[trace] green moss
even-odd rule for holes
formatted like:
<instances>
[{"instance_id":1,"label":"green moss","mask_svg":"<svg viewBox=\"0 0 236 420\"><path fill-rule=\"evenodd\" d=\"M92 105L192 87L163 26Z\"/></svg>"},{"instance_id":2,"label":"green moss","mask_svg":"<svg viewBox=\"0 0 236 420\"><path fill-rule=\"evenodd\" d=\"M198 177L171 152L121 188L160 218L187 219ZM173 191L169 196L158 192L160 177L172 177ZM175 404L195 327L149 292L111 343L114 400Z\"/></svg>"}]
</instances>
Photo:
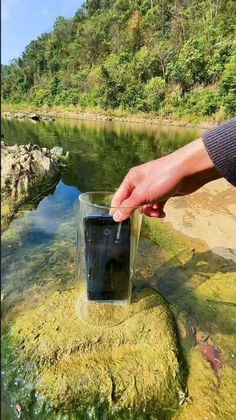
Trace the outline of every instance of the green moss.
<instances>
[{"instance_id":1,"label":"green moss","mask_svg":"<svg viewBox=\"0 0 236 420\"><path fill-rule=\"evenodd\" d=\"M122 312L123 322L116 327L106 328L89 325L79 319L74 308L79 296L77 288L63 293L56 292L39 307L27 312L16 320L11 333L11 347L17 349L17 358L19 366L24 366L26 387L29 379L33 384L37 397L43 398L52 410L67 410L71 413L84 414L99 408L100 416L91 418L99 418L106 413L107 418L127 418L131 412L133 418L154 418L169 419L179 405L179 396L183 391L183 371L180 364L181 357L175 332L175 325L172 313L161 296L152 289L144 289L134 294L132 304ZM14 377L18 372L14 371L10 376ZM99 316L98 307L95 315ZM25 404L24 400L20 403Z\"/></svg>"},{"instance_id":2,"label":"green moss","mask_svg":"<svg viewBox=\"0 0 236 420\"><path fill-rule=\"evenodd\" d=\"M12 266L12 274L6 276L3 305L9 307L6 319L8 324L12 322L12 317L18 317L4 350L4 359L7 352L5 373L9 380L6 388L14 403L20 401L25 408L24 417L46 419L126 419L155 420L171 418L178 406L178 389L182 390L181 383L182 372L180 367L173 368L180 355L176 342L172 315L161 296L146 288L136 296L129 311L116 309L109 317L105 311L106 321L124 321L114 328L91 327L79 321L75 311L76 290L58 293L48 298L54 289L73 287L74 265L74 221L66 218L60 226L54 244L41 244L27 250L27 263L15 265L26 252L18 244L31 234L30 222L27 217L15 221L11 228L4 232L4 266ZM184 405L177 420L209 418L222 420L233 418L235 405L233 368L235 367L236 329L235 319L236 273L236 264L215 255L201 243L178 233L162 220L150 220L146 230L153 240L142 239L137 262L137 272L134 278L135 284L148 283L159 290L172 304L180 325L181 342L188 364L188 393L192 398L192 404ZM209 363L201 357L198 347L200 335L209 337L210 343L221 350L223 365L219 382ZM95 320L96 325L104 323L104 315L94 309L89 321ZM176 373L178 385L170 383L172 367ZM141 395L138 401L135 392L134 372ZM100 388L94 386L95 379L101 384ZM28 310L34 305L42 305L34 310ZM18 306L19 292L22 288L21 300ZM168 373L162 370L162 362L166 366ZM126 409L129 404L133 405L132 410ZM19 318L19 311L26 314ZM164 374L166 382L160 382ZM145 402L146 412L142 411Z\"/></svg>"},{"instance_id":3,"label":"green moss","mask_svg":"<svg viewBox=\"0 0 236 420\"><path fill-rule=\"evenodd\" d=\"M234 371L235 367L236 327L235 317L236 295L236 266L234 262L215 255L202 243L178 233L162 220L145 220L148 232L155 245L149 246L146 254L144 253L142 262L146 265L145 270L141 268L147 278L152 271L152 283L171 303L177 318L181 342L188 365L188 394L192 399L192 404L184 405L175 418L179 420L200 419L207 417L209 420L217 418L224 420L234 418L234 409L236 402L234 390L235 386L235 378ZM211 345L218 347L221 351L223 366L219 380L208 362L202 358L197 344L202 340L208 340Z\"/></svg>"},{"instance_id":4,"label":"green moss","mask_svg":"<svg viewBox=\"0 0 236 420\"><path fill-rule=\"evenodd\" d=\"M8 228L12 220L17 216L17 217L22 215L26 210L30 210L34 209L37 205L39 201L27 205L27 201L29 201L29 197L22 196L20 201L18 202L14 202L9 196L5 196L5 194L2 194L1 209L1 226L3 231L7 228Z\"/></svg>"},{"instance_id":5,"label":"green moss","mask_svg":"<svg viewBox=\"0 0 236 420\"><path fill-rule=\"evenodd\" d=\"M181 411L176 415L175 420L204 419L204 418L221 420L232 419L235 417L235 408L236 400L235 393L236 379L234 370L227 365L223 370L219 381L209 364L202 356L197 348L191 350L189 357L189 364L191 373L188 380L188 384L189 394L192 400L192 404L184 405Z\"/></svg>"},{"instance_id":6,"label":"green moss","mask_svg":"<svg viewBox=\"0 0 236 420\"><path fill-rule=\"evenodd\" d=\"M199 286L198 291L198 296L207 299L210 301L221 302L225 302L226 305L228 301L236 305L236 272L227 272L223 273L219 272L216 272L207 280Z\"/></svg>"},{"instance_id":7,"label":"green moss","mask_svg":"<svg viewBox=\"0 0 236 420\"><path fill-rule=\"evenodd\" d=\"M16 211L16 207L14 203L9 199L4 199L3 195L2 197L1 204L1 226L2 230L6 229L10 223L13 218Z\"/></svg>"},{"instance_id":8,"label":"green moss","mask_svg":"<svg viewBox=\"0 0 236 420\"><path fill-rule=\"evenodd\" d=\"M192 241L187 238L187 237L176 232L168 223L158 219L150 218L145 217L144 220L150 239L161 248L165 250L168 253L169 257L175 257L179 256L183 262L189 259L192 255L192 249L193 245Z\"/></svg>"}]
</instances>

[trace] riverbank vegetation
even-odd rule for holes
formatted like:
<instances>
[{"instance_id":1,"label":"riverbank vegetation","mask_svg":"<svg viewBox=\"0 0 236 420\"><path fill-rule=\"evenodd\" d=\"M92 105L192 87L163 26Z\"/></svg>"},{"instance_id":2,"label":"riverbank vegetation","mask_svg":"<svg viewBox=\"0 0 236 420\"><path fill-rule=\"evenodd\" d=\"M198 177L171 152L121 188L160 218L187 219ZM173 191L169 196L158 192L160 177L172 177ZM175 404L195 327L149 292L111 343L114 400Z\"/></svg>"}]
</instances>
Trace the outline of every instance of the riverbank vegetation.
<instances>
[{"instance_id":1,"label":"riverbank vegetation","mask_svg":"<svg viewBox=\"0 0 236 420\"><path fill-rule=\"evenodd\" d=\"M37 108L74 107L79 110L94 108L118 112L153 113L160 116L210 118L220 121L235 114L236 108L236 44L235 40L236 4L234 0L190 0L186 1L170 0L87 0L71 19L58 17L51 32L42 34L27 46L21 57L2 67L2 103L14 105L28 104Z\"/></svg>"}]
</instances>

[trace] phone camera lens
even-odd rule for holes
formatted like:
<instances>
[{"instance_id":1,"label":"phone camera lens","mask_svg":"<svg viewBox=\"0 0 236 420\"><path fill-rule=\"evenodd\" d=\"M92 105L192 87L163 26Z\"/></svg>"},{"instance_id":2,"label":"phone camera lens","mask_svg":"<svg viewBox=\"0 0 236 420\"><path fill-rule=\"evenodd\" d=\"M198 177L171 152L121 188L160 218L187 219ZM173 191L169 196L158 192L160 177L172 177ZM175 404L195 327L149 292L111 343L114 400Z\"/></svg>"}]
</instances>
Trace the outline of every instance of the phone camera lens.
<instances>
[{"instance_id":1,"label":"phone camera lens","mask_svg":"<svg viewBox=\"0 0 236 420\"><path fill-rule=\"evenodd\" d=\"M106 228L105 230L104 228L104 235L106 236L110 235L110 229Z\"/></svg>"}]
</instances>

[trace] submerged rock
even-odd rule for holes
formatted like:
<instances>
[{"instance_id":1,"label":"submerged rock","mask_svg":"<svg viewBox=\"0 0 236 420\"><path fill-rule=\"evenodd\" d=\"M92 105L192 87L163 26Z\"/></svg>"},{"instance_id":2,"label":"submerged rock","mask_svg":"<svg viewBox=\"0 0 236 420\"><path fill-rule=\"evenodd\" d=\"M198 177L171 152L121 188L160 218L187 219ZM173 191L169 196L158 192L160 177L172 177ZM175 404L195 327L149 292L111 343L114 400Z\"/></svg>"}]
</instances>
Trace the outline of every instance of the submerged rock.
<instances>
[{"instance_id":1,"label":"submerged rock","mask_svg":"<svg viewBox=\"0 0 236 420\"><path fill-rule=\"evenodd\" d=\"M49 151L47 153L37 145L33 145L30 143L27 145L19 145L9 146L2 142L1 143L2 160L1 175L1 188L3 203L3 223L4 225L8 217L12 217L17 207L24 202L27 202L29 198L34 198L42 189L44 190L50 186L59 178L60 170L59 162L51 156Z\"/></svg>"},{"instance_id":2,"label":"submerged rock","mask_svg":"<svg viewBox=\"0 0 236 420\"><path fill-rule=\"evenodd\" d=\"M28 385L27 380L31 381L31 394L32 392L32 379L38 402L44 400L51 410L64 410L74 413L87 413L95 407L100 407L100 416L106 413L111 416L121 413L144 415L144 411L154 415L158 418L167 419L173 411L178 408L180 395L183 395L183 377L180 364L180 355L175 330L174 318L164 299L152 289L146 288L134 293L132 305L122 309L123 322L115 327L106 328L88 325L77 316L75 308L79 290L56 292L39 307L26 313L17 319L11 333L11 347L18 350L18 365L23 367L26 390ZM97 324L100 311L103 317L102 304L94 304L94 314ZM14 362L15 370L14 382L18 381L17 377L18 367ZM25 401L21 401L22 405L26 406ZM10 370L12 365L8 363ZM13 377L12 373L7 376Z\"/></svg>"}]
</instances>

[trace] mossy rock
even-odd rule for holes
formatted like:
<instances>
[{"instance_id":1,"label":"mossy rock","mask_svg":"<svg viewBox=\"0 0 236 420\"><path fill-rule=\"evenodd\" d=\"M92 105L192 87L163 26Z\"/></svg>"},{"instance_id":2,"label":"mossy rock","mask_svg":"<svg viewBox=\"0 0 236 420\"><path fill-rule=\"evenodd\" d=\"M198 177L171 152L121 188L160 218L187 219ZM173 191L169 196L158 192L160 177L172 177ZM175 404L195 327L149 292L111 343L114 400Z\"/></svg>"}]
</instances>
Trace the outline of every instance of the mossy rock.
<instances>
[{"instance_id":1,"label":"mossy rock","mask_svg":"<svg viewBox=\"0 0 236 420\"><path fill-rule=\"evenodd\" d=\"M180 411L176 415L173 419L177 420L202 419L215 420L230 420L235 418L236 395L235 397L236 382L235 369L226 364L224 367L219 378L217 376L211 367L208 361L203 358L198 348L192 348L189 353L188 361L190 369L190 374L188 380L188 390L192 400L192 404L184 404Z\"/></svg>"},{"instance_id":2,"label":"mossy rock","mask_svg":"<svg viewBox=\"0 0 236 420\"><path fill-rule=\"evenodd\" d=\"M10 222L13 218L16 211L16 206L13 200L7 199L6 200L2 194L1 211L1 225L2 229L6 229L8 226Z\"/></svg>"},{"instance_id":3,"label":"mossy rock","mask_svg":"<svg viewBox=\"0 0 236 420\"><path fill-rule=\"evenodd\" d=\"M40 401L46 401L51 410L77 414L77 418L86 418L89 411L100 408L99 415L91 418L123 418L132 414L132 418L169 419L178 408L180 399L183 395L183 375L181 356L175 331L175 325L172 313L164 299L154 289L144 288L134 292L131 305L122 309L122 321L119 325L104 328L87 324L78 317L75 309L79 291L75 289L55 293L37 308L27 312L17 319L10 334L10 341L12 348L16 348L19 365L24 366L25 383L27 386L27 370L31 381L33 370L35 392ZM95 305L95 312L98 317L99 312ZM83 417L79 417L79 413L84 413ZM20 401L23 406L25 401Z\"/></svg>"}]
</instances>

